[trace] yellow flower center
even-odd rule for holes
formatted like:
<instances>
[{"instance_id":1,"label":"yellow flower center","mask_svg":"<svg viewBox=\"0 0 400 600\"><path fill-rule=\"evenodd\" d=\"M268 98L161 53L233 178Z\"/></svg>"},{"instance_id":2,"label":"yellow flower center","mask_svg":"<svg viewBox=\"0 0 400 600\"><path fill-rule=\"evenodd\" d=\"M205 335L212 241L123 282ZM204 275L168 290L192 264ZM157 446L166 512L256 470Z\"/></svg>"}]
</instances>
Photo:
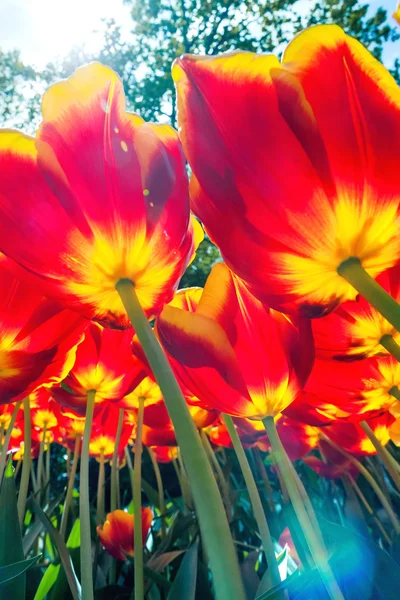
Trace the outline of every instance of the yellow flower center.
<instances>
[{"instance_id":1,"label":"yellow flower center","mask_svg":"<svg viewBox=\"0 0 400 600\"><path fill-rule=\"evenodd\" d=\"M276 272L273 276L288 286L286 290L302 297L304 301L314 304L325 305L338 299L345 300L356 298L356 290L337 273L338 266L350 257L358 258L365 269L374 277L395 264L400 256L400 236L397 214L399 198L395 198L392 202L383 203L367 188L362 199L346 190L341 193L336 202L330 203L320 191L305 213L298 214L288 213L287 219L291 227L287 236L281 236L281 241L294 251L275 255Z\"/></svg>"}]
</instances>

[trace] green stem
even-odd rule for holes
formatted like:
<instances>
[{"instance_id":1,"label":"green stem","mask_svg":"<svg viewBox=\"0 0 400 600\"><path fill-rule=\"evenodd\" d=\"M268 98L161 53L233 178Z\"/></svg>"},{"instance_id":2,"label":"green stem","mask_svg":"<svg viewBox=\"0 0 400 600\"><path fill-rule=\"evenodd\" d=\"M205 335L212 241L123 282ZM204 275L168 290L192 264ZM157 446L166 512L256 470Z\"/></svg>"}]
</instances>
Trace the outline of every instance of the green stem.
<instances>
[{"instance_id":1,"label":"green stem","mask_svg":"<svg viewBox=\"0 0 400 600\"><path fill-rule=\"evenodd\" d=\"M326 551L323 538L316 515L313 507L309 497L305 488L298 474L291 461L289 461L293 477L296 483L299 490L300 495L309 517L312 526L316 535L318 536L321 546L323 546Z\"/></svg>"},{"instance_id":2,"label":"green stem","mask_svg":"<svg viewBox=\"0 0 400 600\"><path fill-rule=\"evenodd\" d=\"M354 479L350 473L347 473L347 477L351 485L355 491L357 495L367 511L374 520L388 544L391 545L391 539L383 527L383 526L378 517L376 517L372 508L365 497L363 493Z\"/></svg>"},{"instance_id":3,"label":"green stem","mask_svg":"<svg viewBox=\"0 0 400 600\"><path fill-rule=\"evenodd\" d=\"M47 427L45 423L42 432L42 438L40 442L40 446L38 459L37 470L37 484L39 492L39 503L42 504L43 496L43 458L44 454L45 440Z\"/></svg>"},{"instance_id":4,"label":"green stem","mask_svg":"<svg viewBox=\"0 0 400 600\"><path fill-rule=\"evenodd\" d=\"M23 524L25 515L26 502L29 485L31 465L32 461L31 456L31 415L29 398L27 397L23 400L24 408L24 448L22 472L21 477L18 498L18 515L21 528Z\"/></svg>"},{"instance_id":5,"label":"green stem","mask_svg":"<svg viewBox=\"0 0 400 600\"><path fill-rule=\"evenodd\" d=\"M386 292L364 269L359 259L355 257L351 257L341 263L337 269L338 274L351 284L371 305L375 307L378 311L388 322L394 326L397 331L400 331L400 306L395 299Z\"/></svg>"},{"instance_id":6,"label":"green stem","mask_svg":"<svg viewBox=\"0 0 400 600\"><path fill-rule=\"evenodd\" d=\"M272 587L281 583L280 576L272 539L255 480L241 441L234 424L231 416L223 414L222 417L229 434L244 478L249 495L253 511L258 527L261 539L271 578Z\"/></svg>"},{"instance_id":7,"label":"green stem","mask_svg":"<svg viewBox=\"0 0 400 600\"><path fill-rule=\"evenodd\" d=\"M91 547L91 528L90 509L89 486L89 446L92 427L96 390L89 390L87 393L87 399L85 423L81 454L80 479L80 496L79 500L81 531L81 547L80 556L81 570L82 600L93 600L92 552Z\"/></svg>"},{"instance_id":8,"label":"green stem","mask_svg":"<svg viewBox=\"0 0 400 600\"><path fill-rule=\"evenodd\" d=\"M136 429L134 464L133 487L134 521L134 574L135 578L134 585L134 600L144 600L144 595L143 555L142 529L141 508L141 496L142 492L141 487L142 444L142 435L144 404L144 398L139 395L138 419Z\"/></svg>"},{"instance_id":9,"label":"green stem","mask_svg":"<svg viewBox=\"0 0 400 600\"><path fill-rule=\"evenodd\" d=\"M104 523L105 519L105 473L104 456L104 452L101 452L99 463L98 485L97 492L97 500L96 523L97 525L101 525Z\"/></svg>"},{"instance_id":10,"label":"green stem","mask_svg":"<svg viewBox=\"0 0 400 600\"><path fill-rule=\"evenodd\" d=\"M14 472L14 477L16 481L18 476L18 475L21 468L22 462L23 462L21 456L17 461L17 465Z\"/></svg>"},{"instance_id":11,"label":"green stem","mask_svg":"<svg viewBox=\"0 0 400 600\"><path fill-rule=\"evenodd\" d=\"M12 431L14 427L17 415L22 403L22 400L15 403L13 411L8 428L6 434L4 442L2 446L2 450L0 460L0 483L2 480L6 462L8 449L11 437Z\"/></svg>"},{"instance_id":12,"label":"green stem","mask_svg":"<svg viewBox=\"0 0 400 600\"><path fill-rule=\"evenodd\" d=\"M270 481L269 480L265 465L262 459L260 451L258 447L253 447L253 453L255 457L256 464L259 471L264 484L265 489L267 497L268 504L269 510L273 513L275 513L275 504L273 498L273 493Z\"/></svg>"},{"instance_id":13,"label":"green stem","mask_svg":"<svg viewBox=\"0 0 400 600\"><path fill-rule=\"evenodd\" d=\"M379 342L387 351L390 354L399 361L400 361L400 345L394 340L393 336L389 334L385 334L380 338Z\"/></svg>"},{"instance_id":14,"label":"green stem","mask_svg":"<svg viewBox=\"0 0 400 600\"><path fill-rule=\"evenodd\" d=\"M366 468L353 456L348 453L334 442L320 430L319 436L328 443L340 453L347 458L347 460L355 466L368 482L378 497L382 505L386 511L397 535L400 533L400 523L385 495L377 484L375 480Z\"/></svg>"},{"instance_id":15,"label":"green stem","mask_svg":"<svg viewBox=\"0 0 400 600\"><path fill-rule=\"evenodd\" d=\"M237 557L224 508L214 476L181 390L170 367L169 362L151 328L138 300L133 283L129 280L123 279L117 283L116 287L162 392L167 408L175 429L177 440L183 455L192 490L202 536L210 562L214 583L216 600L243 600L245 597L243 585L239 570Z\"/></svg>"},{"instance_id":16,"label":"green stem","mask_svg":"<svg viewBox=\"0 0 400 600\"><path fill-rule=\"evenodd\" d=\"M51 446L49 442L46 452L45 460L46 466L45 488L45 505L48 506L50 501L50 488L51 484L50 471Z\"/></svg>"},{"instance_id":17,"label":"green stem","mask_svg":"<svg viewBox=\"0 0 400 600\"><path fill-rule=\"evenodd\" d=\"M384 464L392 479L400 492L400 473L398 469L398 466L395 460L388 451L381 443L376 437L372 430L366 421L364 421L359 424L375 448L379 456Z\"/></svg>"},{"instance_id":18,"label":"green stem","mask_svg":"<svg viewBox=\"0 0 400 600\"><path fill-rule=\"evenodd\" d=\"M118 453L123 424L124 409L120 409L115 440L112 460L111 467L111 489L110 506L112 512L119 508L118 504L117 481L117 471L119 467Z\"/></svg>"},{"instance_id":19,"label":"green stem","mask_svg":"<svg viewBox=\"0 0 400 600\"><path fill-rule=\"evenodd\" d=\"M203 429L199 432L205 449L210 461L213 468L216 473L219 484L224 502L228 518L230 518L232 511L230 499L229 488L221 467L215 455L208 437Z\"/></svg>"},{"instance_id":20,"label":"green stem","mask_svg":"<svg viewBox=\"0 0 400 600\"><path fill-rule=\"evenodd\" d=\"M290 460L279 437L273 417L266 417L263 421L271 446L276 461L287 489L292 505L304 534L312 556L329 596L333 600L345 600L339 588L329 565L325 549L321 543L319 536L315 533L308 515L303 503L297 483L293 476L292 467Z\"/></svg>"},{"instance_id":21,"label":"green stem","mask_svg":"<svg viewBox=\"0 0 400 600\"><path fill-rule=\"evenodd\" d=\"M81 440L81 436L79 433L76 437L75 442L72 467L69 470L68 483L65 501L64 508L61 521L60 530L60 534L63 540L65 540L69 513L72 502L74 485L75 481L77 466L79 457L79 453Z\"/></svg>"},{"instance_id":22,"label":"green stem","mask_svg":"<svg viewBox=\"0 0 400 600\"><path fill-rule=\"evenodd\" d=\"M147 447L148 452L152 463L156 478L158 491L159 503L160 510L161 514L161 537L163 541L165 539L166 531L166 525L165 521L166 509L165 504L163 484L160 469L156 459L153 451L151 447Z\"/></svg>"}]
</instances>

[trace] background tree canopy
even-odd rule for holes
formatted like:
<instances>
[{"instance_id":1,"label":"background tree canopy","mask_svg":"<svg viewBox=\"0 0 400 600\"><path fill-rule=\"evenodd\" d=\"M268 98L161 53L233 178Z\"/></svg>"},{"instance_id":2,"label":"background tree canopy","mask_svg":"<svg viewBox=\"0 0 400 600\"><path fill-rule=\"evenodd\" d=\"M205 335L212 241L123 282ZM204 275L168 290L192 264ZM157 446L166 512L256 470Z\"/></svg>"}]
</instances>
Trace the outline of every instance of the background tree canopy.
<instances>
[{"instance_id":1,"label":"background tree canopy","mask_svg":"<svg viewBox=\"0 0 400 600\"><path fill-rule=\"evenodd\" d=\"M30 133L34 132L40 120L40 95L48 85L71 74L79 66L96 59L112 67L123 79L129 110L134 110L147 120L161 120L176 125L176 112L173 83L170 73L171 64L181 53L197 53L214 54L235 49L279 53L295 33L308 26L320 23L335 23L364 44L381 61L385 42L399 40L400 28L390 25L386 11L380 8L371 14L368 4L361 4L356 0L321 0L310 4L306 13L302 2L292 0L124 0L131 8L131 35L127 41L122 34L120 24L113 20L105 21L102 48L97 54L90 54L82 47L73 48L69 54L39 70L23 63L17 50L10 52L0 52L0 126L19 127ZM198 250L196 258L180 283L184 286L203 285L210 266L219 258L218 250L206 239ZM392 69L393 74L400 83L400 63L398 58Z\"/></svg>"}]
</instances>

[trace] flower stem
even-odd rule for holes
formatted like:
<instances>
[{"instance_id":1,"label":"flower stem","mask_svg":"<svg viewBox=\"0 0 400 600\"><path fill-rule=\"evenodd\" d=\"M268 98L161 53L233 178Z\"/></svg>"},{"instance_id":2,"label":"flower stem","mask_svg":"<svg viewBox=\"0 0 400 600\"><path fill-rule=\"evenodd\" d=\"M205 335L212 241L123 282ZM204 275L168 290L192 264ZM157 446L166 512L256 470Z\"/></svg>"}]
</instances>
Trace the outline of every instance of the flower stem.
<instances>
[{"instance_id":1,"label":"flower stem","mask_svg":"<svg viewBox=\"0 0 400 600\"><path fill-rule=\"evenodd\" d=\"M371 305L375 307L382 316L390 323L394 326L397 331L400 331L400 306L395 299L386 292L367 272L363 267L359 259L355 257L351 257L341 263L337 269L338 274L351 284Z\"/></svg>"},{"instance_id":2,"label":"flower stem","mask_svg":"<svg viewBox=\"0 0 400 600\"><path fill-rule=\"evenodd\" d=\"M72 503L73 494L73 490L74 486L80 447L81 440L81 436L79 433L76 437L75 442L72 466L69 471L67 491L65 501L64 508L61 521L60 529L60 533L64 541L65 540L66 534L69 511Z\"/></svg>"},{"instance_id":3,"label":"flower stem","mask_svg":"<svg viewBox=\"0 0 400 600\"><path fill-rule=\"evenodd\" d=\"M393 336L389 334L384 334L379 341L379 342L387 351L390 354L400 362L400 345L394 340Z\"/></svg>"},{"instance_id":4,"label":"flower stem","mask_svg":"<svg viewBox=\"0 0 400 600\"><path fill-rule=\"evenodd\" d=\"M367 511L374 520L388 544L391 545L391 539L383 527L383 526L378 517L376 517L372 508L365 497L363 493L354 479L350 473L346 474L348 480L349 480L350 484L354 489L358 497L364 506Z\"/></svg>"},{"instance_id":5,"label":"flower stem","mask_svg":"<svg viewBox=\"0 0 400 600\"><path fill-rule=\"evenodd\" d=\"M257 524L269 570L272 587L280 584L281 580L280 576L272 539L259 494L256 483L241 441L231 416L223 414L222 417L229 434L242 472L249 495L253 511Z\"/></svg>"},{"instance_id":6,"label":"flower stem","mask_svg":"<svg viewBox=\"0 0 400 600\"><path fill-rule=\"evenodd\" d=\"M202 442L210 461L212 466L216 473L225 506L228 517L229 520L232 514L232 509L230 499L229 487L224 475L221 467L216 457L211 445L208 437L203 428L200 432Z\"/></svg>"},{"instance_id":7,"label":"flower stem","mask_svg":"<svg viewBox=\"0 0 400 600\"><path fill-rule=\"evenodd\" d=\"M175 428L177 440L183 455L194 499L203 540L209 559L214 581L216 600L243 600L245 596L237 558L224 508L213 473L182 393L169 364L168 360L152 330L138 300L133 283L129 280L122 279L117 283L116 287L162 392L170 416Z\"/></svg>"},{"instance_id":8,"label":"flower stem","mask_svg":"<svg viewBox=\"0 0 400 600\"><path fill-rule=\"evenodd\" d=\"M268 506L271 513L276 513L275 504L273 498L273 493L270 481L269 480L265 465L262 459L260 451L258 447L254 447L253 452L257 466L264 484L265 489L267 497Z\"/></svg>"},{"instance_id":9,"label":"flower stem","mask_svg":"<svg viewBox=\"0 0 400 600\"><path fill-rule=\"evenodd\" d=\"M366 468L353 456L344 450L334 442L320 430L319 436L323 439L340 453L347 458L347 460L355 466L368 482L378 497L382 505L386 511L396 533L400 533L400 524L396 516L385 495L377 484L375 480Z\"/></svg>"},{"instance_id":10,"label":"flower stem","mask_svg":"<svg viewBox=\"0 0 400 600\"><path fill-rule=\"evenodd\" d=\"M137 419L135 446L133 484L134 523L134 573L135 577L134 586L134 600L144 600L143 554L142 527L141 510L141 474L142 452L142 435L144 404L144 398L139 395L138 421Z\"/></svg>"},{"instance_id":11,"label":"flower stem","mask_svg":"<svg viewBox=\"0 0 400 600\"><path fill-rule=\"evenodd\" d=\"M368 423L364 421L359 424L377 451L378 454L384 464L392 479L400 492L400 473L397 464L395 460L388 451L381 443L376 437Z\"/></svg>"},{"instance_id":12,"label":"flower stem","mask_svg":"<svg viewBox=\"0 0 400 600\"><path fill-rule=\"evenodd\" d=\"M0 483L2 480L6 462L8 449L11 437L12 431L13 430L17 415L22 403L22 400L15 403L12 415L9 423L4 441L2 448L0 460Z\"/></svg>"},{"instance_id":13,"label":"flower stem","mask_svg":"<svg viewBox=\"0 0 400 600\"><path fill-rule=\"evenodd\" d=\"M18 513L20 525L22 527L24 520L27 496L29 485L31 465L32 461L31 456L31 415L29 398L27 397L23 400L24 410L24 450L22 470L19 490L18 499Z\"/></svg>"},{"instance_id":14,"label":"flower stem","mask_svg":"<svg viewBox=\"0 0 400 600\"><path fill-rule=\"evenodd\" d=\"M102 525L105 520L105 483L105 473L104 456L104 452L102 451L100 456L99 465L97 496L96 525Z\"/></svg>"},{"instance_id":15,"label":"flower stem","mask_svg":"<svg viewBox=\"0 0 400 600\"><path fill-rule=\"evenodd\" d=\"M110 503L111 511L115 511L119 507L118 504L117 481L117 471L119 467L119 458L118 454L120 441L122 430L124 413L124 409L120 409L115 440L111 466L111 492Z\"/></svg>"},{"instance_id":16,"label":"flower stem","mask_svg":"<svg viewBox=\"0 0 400 600\"><path fill-rule=\"evenodd\" d=\"M37 483L39 494L40 504L42 504L43 496L43 461L45 445L45 441L47 429L46 422L43 427L42 433L42 437L40 442L40 446L38 459L37 470Z\"/></svg>"},{"instance_id":17,"label":"flower stem","mask_svg":"<svg viewBox=\"0 0 400 600\"><path fill-rule=\"evenodd\" d=\"M49 443L46 450L45 461L46 468L45 485L45 505L49 506L50 498L50 488L51 484L50 469L51 447L51 443Z\"/></svg>"},{"instance_id":18,"label":"flower stem","mask_svg":"<svg viewBox=\"0 0 400 600\"><path fill-rule=\"evenodd\" d=\"M80 511L81 535L81 549L80 554L81 570L82 600L93 600L92 552L91 551L91 533L90 510L89 487L89 446L92 427L96 390L89 390L87 393L87 399L85 423L81 454L80 481L80 499L79 503Z\"/></svg>"},{"instance_id":19,"label":"flower stem","mask_svg":"<svg viewBox=\"0 0 400 600\"><path fill-rule=\"evenodd\" d=\"M163 484L160 469L152 448L149 446L147 449L152 463L156 478L158 491L160 512L161 514L161 537L163 541L165 539L166 531L165 517L166 511Z\"/></svg>"},{"instance_id":20,"label":"flower stem","mask_svg":"<svg viewBox=\"0 0 400 600\"><path fill-rule=\"evenodd\" d=\"M279 437L273 417L266 417L263 421L277 464L287 488L290 499L298 520L302 529L313 559L331 600L344 600L343 596L333 574L328 561L325 549L321 543L319 536L314 531L308 514L304 506L298 485L293 475L291 462Z\"/></svg>"}]
</instances>

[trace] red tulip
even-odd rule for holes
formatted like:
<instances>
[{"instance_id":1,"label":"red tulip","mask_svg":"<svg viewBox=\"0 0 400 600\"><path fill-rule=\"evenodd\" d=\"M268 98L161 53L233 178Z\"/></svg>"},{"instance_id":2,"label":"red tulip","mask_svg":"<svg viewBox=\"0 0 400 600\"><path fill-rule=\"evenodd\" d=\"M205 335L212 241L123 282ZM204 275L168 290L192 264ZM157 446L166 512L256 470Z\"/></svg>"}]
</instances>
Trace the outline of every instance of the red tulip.
<instances>
[{"instance_id":1,"label":"red tulip","mask_svg":"<svg viewBox=\"0 0 400 600\"><path fill-rule=\"evenodd\" d=\"M190 218L185 161L176 131L166 125L147 124L136 114L127 113L122 82L112 70L99 63L93 63L77 70L71 77L49 88L42 100L43 121L35 138L10 130L0 131L0 249L18 263L46 296L51 297L89 318L117 328L130 326L115 286L120 279L126 278L133 281L140 302L149 317L156 314L171 297L194 251L194 232ZM202 235L197 223L197 238Z\"/></svg>"},{"instance_id":2,"label":"red tulip","mask_svg":"<svg viewBox=\"0 0 400 600\"><path fill-rule=\"evenodd\" d=\"M364 431L359 424L342 421L334 423L330 426L323 428L323 433L339 446L348 452L359 456L376 454L376 449ZM370 419L367 422L378 441L384 446L389 442L390 438L389 428L395 422L395 418L386 411L383 415ZM328 443L321 441L325 450L326 448L328 453L327 458L331 459L329 453L331 448Z\"/></svg>"},{"instance_id":3,"label":"red tulip","mask_svg":"<svg viewBox=\"0 0 400 600\"><path fill-rule=\"evenodd\" d=\"M145 375L142 364L132 354L131 349L132 329L121 331L108 330L95 323L91 323L87 330L83 341L77 349L75 364L60 386L52 387L50 391L54 399L62 405L70 408L80 414L85 414L85 410L88 390L96 390L95 400L97 405L109 401L117 402L134 389Z\"/></svg>"},{"instance_id":4,"label":"red tulip","mask_svg":"<svg viewBox=\"0 0 400 600\"><path fill-rule=\"evenodd\" d=\"M119 416L119 410L114 404L108 404L102 412L94 419L92 429L89 447L89 455L97 459L103 458L106 460L111 460L113 455L116 439L117 428ZM119 459L123 460L124 451L132 435L132 425L127 414L124 415L118 450Z\"/></svg>"},{"instance_id":5,"label":"red tulip","mask_svg":"<svg viewBox=\"0 0 400 600\"><path fill-rule=\"evenodd\" d=\"M117 510L108 514L105 523L101 526L97 526L97 532L102 544L113 557L118 560L126 560L126 555L134 556L134 525L135 517L121 510ZM150 508L142 508L141 514L142 524L142 539L144 545L149 532L153 518L153 514Z\"/></svg>"},{"instance_id":6,"label":"red tulip","mask_svg":"<svg viewBox=\"0 0 400 600\"><path fill-rule=\"evenodd\" d=\"M0 255L0 285L2 292L0 298L0 373L0 404L22 399L32 393L41 386L47 386L60 381L65 377L74 363L77 344L81 341L83 333L87 326L87 321L72 311L62 310L54 302L45 298L29 285L18 280L6 269L10 268L10 262Z\"/></svg>"},{"instance_id":7,"label":"red tulip","mask_svg":"<svg viewBox=\"0 0 400 600\"><path fill-rule=\"evenodd\" d=\"M379 416L383 411L396 411L398 403L397 397L400 393L398 386L400 382L400 363L390 356L386 358L371 358L349 363L333 361L316 360L312 372L305 388L305 392L299 395L295 402L285 410L285 414L295 419L313 425L328 424L333 420L341 419L359 421Z\"/></svg>"},{"instance_id":8,"label":"red tulip","mask_svg":"<svg viewBox=\"0 0 400 600\"><path fill-rule=\"evenodd\" d=\"M306 381L313 362L313 346L310 323L302 319L291 319L265 306L249 293L244 284L230 272L226 265L219 263L213 268L197 305L198 291L185 290L178 293L171 305L166 306L157 321L157 331L161 342L179 379L204 406L235 416L261 419L269 415L276 415L292 402ZM189 308L186 297L193 294ZM181 301L181 308L176 307Z\"/></svg>"},{"instance_id":9,"label":"red tulip","mask_svg":"<svg viewBox=\"0 0 400 600\"><path fill-rule=\"evenodd\" d=\"M176 61L172 72L178 95L178 119L183 146L192 170L191 189L192 210L201 220L212 240L221 250L224 259L232 270L243 279L255 295L269 306L287 312L298 308L307 316L321 316L342 301L356 298L356 291L336 271L349 257L356 257L373 278L397 263L400 257L400 234L397 214L400 196L399 166L400 158L400 90L392 76L363 46L334 25L318 25L297 35L285 50L281 64L273 55L236 52L214 56L184 56Z\"/></svg>"},{"instance_id":10,"label":"red tulip","mask_svg":"<svg viewBox=\"0 0 400 600\"><path fill-rule=\"evenodd\" d=\"M324 318L313 320L312 325L315 343L316 357L322 359L353 360L378 355L387 355L387 352L380 343L381 338L386 335L392 336L396 342L400 343L400 335L388 321L361 296L357 296L357 300L344 302L334 311ZM378 283L395 299L400 300L400 266L396 266L382 274L377 279Z\"/></svg>"}]
</instances>

